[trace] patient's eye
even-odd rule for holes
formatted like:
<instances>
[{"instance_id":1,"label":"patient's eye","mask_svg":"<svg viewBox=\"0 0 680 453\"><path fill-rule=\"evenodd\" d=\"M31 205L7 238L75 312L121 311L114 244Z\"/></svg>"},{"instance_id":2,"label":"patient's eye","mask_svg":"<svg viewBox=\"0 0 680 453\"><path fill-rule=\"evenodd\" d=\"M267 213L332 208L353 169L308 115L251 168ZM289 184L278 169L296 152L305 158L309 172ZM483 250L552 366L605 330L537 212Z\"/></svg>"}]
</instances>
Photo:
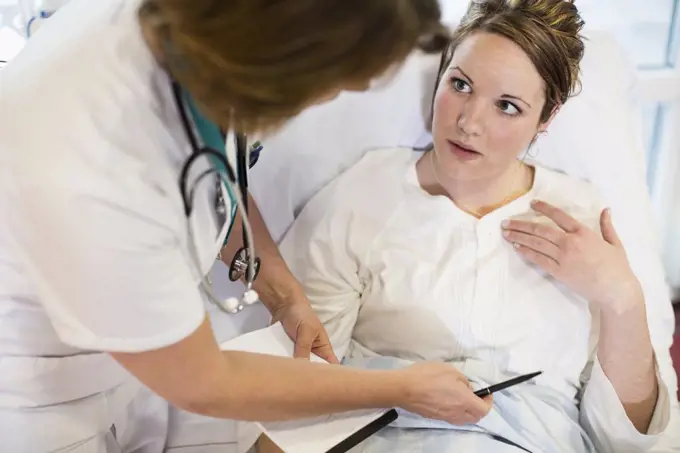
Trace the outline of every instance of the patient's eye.
<instances>
[{"instance_id":1,"label":"patient's eye","mask_svg":"<svg viewBox=\"0 0 680 453\"><path fill-rule=\"evenodd\" d=\"M506 100L500 100L497 105L502 112L507 115L511 116L515 116L520 114L523 112L514 104Z\"/></svg>"},{"instance_id":2,"label":"patient's eye","mask_svg":"<svg viewBox=\"0 0 680 453\"><path fill-rule=\"evenodd\" d=\"M457 77L452 77L451 80L452 87L457 91L463 93L468 93L472 90L471 89L470 85L465 81L464 80Z\"/></svg>"}]
</instances>

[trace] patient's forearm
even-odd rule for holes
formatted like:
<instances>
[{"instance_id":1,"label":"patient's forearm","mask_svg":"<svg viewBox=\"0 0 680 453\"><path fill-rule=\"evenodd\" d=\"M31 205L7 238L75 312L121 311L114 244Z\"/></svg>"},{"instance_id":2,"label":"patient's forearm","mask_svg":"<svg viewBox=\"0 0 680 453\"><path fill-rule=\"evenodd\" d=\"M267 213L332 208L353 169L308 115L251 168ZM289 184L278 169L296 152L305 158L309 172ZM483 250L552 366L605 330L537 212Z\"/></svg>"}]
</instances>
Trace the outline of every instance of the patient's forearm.
<instances>
[{"instance_id":1,"label":"patient's forearm","mask_svg":"<svg viewBox=\"0 0 680 453\"><path fill-rule=\"evenodd\" d=\"M225 391L209 393L222 395L225 400L212 402L200 409L200 413L211 416L254 421L275 421L311 417L332 413L375 408L389 408L398 406L405 389L397 371L367 371L336 365L316 364L308 361L229 351L223 353L226 361L228 381L215 383L224 387ZM272 374L272 370L277 370L277 374ZM223 411L228 408L229 414Z\"/></svg>"},{"instance_id":2,"label":"patient's forearm","mask_svg":"<svg viewBox=\"0 0 680 453\"><path fill-rule=\"evenodd\" d=\"M655 370L654 355L649 333L643 296L640 290L619 311L605 310L601 311L598 357L604 373L612 384L631 422L642 434L647 432L656 404L658 392L658 384Z\"/></svg>"},{"instance_id":3,"label":"patient's forearm","mask_svg":"<svg viewBox=\"0 0 680 453\"><path fill-rule=\"evenodd\" d=\"M248 195L248 216L253 234L256 253L261 259L261 267L259 275L254 284L254 288L259 294L263 303L272 314L279 308L295 298L297 294L302 293L299 283L293 276L279 252L276 244L272 238L252 196ZM233 257L242 245L242 219L240 211L235 218L230 237L221 254L223 262L229 266Z\"/></svg>"}]
</instances>

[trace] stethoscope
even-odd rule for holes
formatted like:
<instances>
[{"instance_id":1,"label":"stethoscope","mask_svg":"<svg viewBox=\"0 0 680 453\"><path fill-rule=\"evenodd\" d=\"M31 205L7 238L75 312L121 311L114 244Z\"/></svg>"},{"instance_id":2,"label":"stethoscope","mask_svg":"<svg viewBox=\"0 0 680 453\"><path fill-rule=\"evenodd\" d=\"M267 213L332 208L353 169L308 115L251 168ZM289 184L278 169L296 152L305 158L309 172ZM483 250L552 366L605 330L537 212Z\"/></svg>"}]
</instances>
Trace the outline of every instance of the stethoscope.
<instances>
[{"instance_id":1,"label":"stethoscope","mask_svg":"<svg viewBox=\"0 0 680 453\"><path fill-rule=\"evenodd\" d=\"M224 145L225 153L204 144L199 132L197 120L204 120L190 98L186 97L178 83L173 82L172 87L181 120L192 149L192 153L183 165L180 174L179 186L188 227L188 241L193 263L200 272L200 261L194 239L194 234L190 217L193 207L193 200L196 186L207 176L217 175L215 203L215 208L220 226L227 222L227 201L224 195L224 187L228 193L231 209L229 216L231 224L227 233L228 239L237 209L241 213L243 230L243 245L234 256L229 267L229 277L232 282L245 278L246 288L241 299L234 297L223 299L216 296L213 292L208 277L203 276L200 285L209 300L223 311L232 314L240 312L245 306L253 304L259 300L259 296L253 288L253 284L259 272L261 261L255 254L252 230L248 220L247 181L247 172L257 161L262 148L257 142L248 150L246 135L241 133L234 134L236 150L236 173L226 157L227 138L225 133L210 123ZM189 188L188 175L192 165L201 157L209 157L213 165L199 175Z\"/></svg>"}]
</instances>

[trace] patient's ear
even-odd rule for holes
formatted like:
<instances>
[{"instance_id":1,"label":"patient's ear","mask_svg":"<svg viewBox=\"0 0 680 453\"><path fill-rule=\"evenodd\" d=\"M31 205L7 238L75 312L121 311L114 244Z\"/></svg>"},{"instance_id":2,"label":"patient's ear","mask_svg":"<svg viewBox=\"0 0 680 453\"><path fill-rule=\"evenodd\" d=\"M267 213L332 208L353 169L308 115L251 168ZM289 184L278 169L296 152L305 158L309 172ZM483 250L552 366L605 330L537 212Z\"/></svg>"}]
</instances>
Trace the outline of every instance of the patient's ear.
<instances>
[{"instance_id":1,"label":"patient's ear","mask_svg":"<svg viewBox=\"0 0 680 453\"><path fill-rule=\"evenodd\" d=\"M557 104L553 109L549 117L546 121L539 124L539 134L542 133L546 133L548 128L558 113L562 106L561 104Z\"/></svg>"}]
</instances>

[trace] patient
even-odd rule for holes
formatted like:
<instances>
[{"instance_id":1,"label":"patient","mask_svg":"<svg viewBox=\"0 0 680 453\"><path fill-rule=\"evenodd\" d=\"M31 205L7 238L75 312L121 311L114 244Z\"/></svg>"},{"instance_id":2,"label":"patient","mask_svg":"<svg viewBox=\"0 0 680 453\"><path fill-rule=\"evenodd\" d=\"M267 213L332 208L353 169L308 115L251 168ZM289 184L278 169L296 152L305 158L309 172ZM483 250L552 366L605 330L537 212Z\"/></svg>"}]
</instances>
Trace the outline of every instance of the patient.
<instances>
[{"instance_id":1,"label":"patient","mask_svg":"<svg viewBox=\"0 0 680 453\"><path fill-rule=\"evenodd\" d=\"M532 371L544 371L536 380L494 394L494 409L478 423L460 426L444 425L403 413L395 424L360 444L354 451L390 452L634 452L650 450L668 425L669 395L658 375L646 322L644 297L608 213L590 184L527 162L525 158L539 134L546 133L553 118L576 89L584 46L579 34L583 24L573 3L565 0L474 0L443 57L433 104L433 148L425 154L408 149L373 150L308 203L280 247L330 335L338 356L349 366L396 367L420 360L441 360L458 368L476 388Z\"/></svg>"}]
</instances>

